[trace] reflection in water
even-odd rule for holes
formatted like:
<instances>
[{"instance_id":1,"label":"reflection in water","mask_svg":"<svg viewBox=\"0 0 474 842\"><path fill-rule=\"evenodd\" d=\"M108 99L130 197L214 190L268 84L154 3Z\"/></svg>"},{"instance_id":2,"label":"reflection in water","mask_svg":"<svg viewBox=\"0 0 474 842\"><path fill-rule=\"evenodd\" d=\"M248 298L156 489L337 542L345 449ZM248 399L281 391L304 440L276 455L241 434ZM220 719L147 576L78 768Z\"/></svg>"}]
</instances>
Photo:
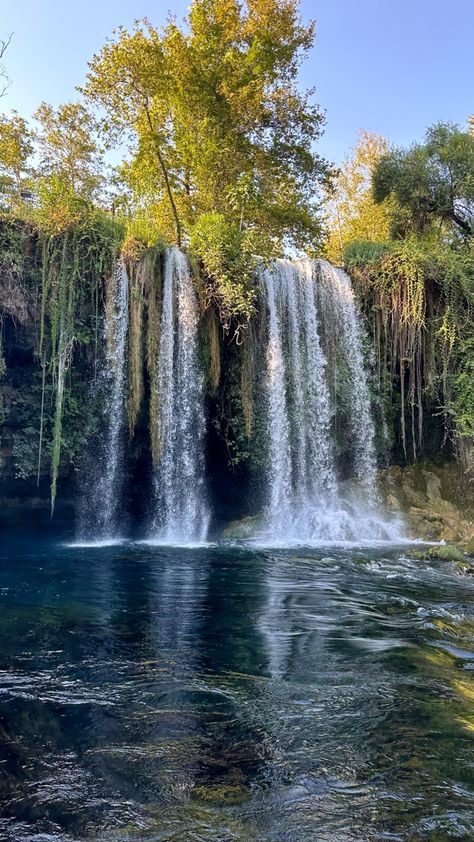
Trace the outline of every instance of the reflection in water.
<instances>
[{"instance_id":1,"label":"reflection in water","mask_svg":"<svg viewBox=\"0 0 474 842\"><path fill-rule=\"evenodd\" d=\"M472 760L474 725L474 654L473 583L458 576L450 565L425 565L408 561L400 552L331 550L329 554L218 547L197 550L147 547L69 548L21 545L6 552L1 568L0 731L0 839L116 842L141 839L192 842L204 839L245 842L359 842L366 840L474 839Z\"/></svg>"}]
</instances>

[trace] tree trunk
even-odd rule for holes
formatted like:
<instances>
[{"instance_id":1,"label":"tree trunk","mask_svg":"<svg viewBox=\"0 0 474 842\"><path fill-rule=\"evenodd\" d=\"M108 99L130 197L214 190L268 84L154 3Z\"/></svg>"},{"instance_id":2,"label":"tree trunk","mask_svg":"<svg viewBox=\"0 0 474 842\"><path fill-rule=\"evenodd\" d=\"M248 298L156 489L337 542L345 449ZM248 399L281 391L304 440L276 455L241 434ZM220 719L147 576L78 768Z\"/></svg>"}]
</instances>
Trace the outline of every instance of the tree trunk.
<instances>
[{"instance_id":1,"label":"tree trunk","mask_svg":"<svg viewBox=\"0 0 474 842\"><path fill-rule=\"evenodd\" d=\"M158 142L149 111L148 106L145 104L145 109L148 123L153 136L153 140L158 162L164 179L167 196L171 207L175 225L177 245L180 249L182 244L181 227L180 222L169 179L169 177L162 153Z\"/></svg>"}]
</instances>

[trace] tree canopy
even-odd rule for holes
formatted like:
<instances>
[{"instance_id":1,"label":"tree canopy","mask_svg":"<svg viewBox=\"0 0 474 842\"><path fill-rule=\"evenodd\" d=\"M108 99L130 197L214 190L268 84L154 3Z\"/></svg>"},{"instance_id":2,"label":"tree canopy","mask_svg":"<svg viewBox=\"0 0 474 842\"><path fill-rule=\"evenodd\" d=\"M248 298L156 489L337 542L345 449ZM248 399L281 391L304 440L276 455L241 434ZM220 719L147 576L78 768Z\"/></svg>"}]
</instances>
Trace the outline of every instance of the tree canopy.
<instances>
[{"instance_id":1,"label":"tree canopy","mask_svg":"<svg viewBox=\"0 0 474 842\"><path fill-rule=\"evenodd\" d=\"M386 201L376 204L372 194L372 177L379 160L390 151L388 141L384 138L371 132L362 130L352 155L346 159L335 182L335 188L328 200L328 220L329 236L325 249L328 259L337 264L342 264L346 246L354 240L362 240L374 242L385 242L389 236L390 202Z\"/></svg>"},{"instance_id":2,"label":"tree canopy","mask_svg":"<svg viewBox=\"0 0 474 842\"><path fill-rule=\"evenodd\" d=\"M395 234L411 230L416 233L423 233L436 224L446 225L464 237L470 237L474 230L474 136L468 131L462 131L458 126L447 123L438 123L428 129L424 143L413 145L409 150L395 149L383 156L376 167L373 180L374 201L381 202L391 195L396 201L399 211L394 217Z\"/></svg>"},{"instance_id":3,"label":"tree canopy","mask_svg":"<svg viewBox=\"0 0 474 842\"><path fill-rule=\"evenodd\" d=\"M66 103L55 109L44 101L33 114L39 125L39 131L37 135L39 150L39 175L46 177L55 176L61 178L76 194L89 198L95 197L100 184L103 179L101 175L101 163L96 134L97 127L96 122L85 106L78 102Z\"/></svg>"},{"instance_id":4,"label":"tree canopy","mask_svg":"<svg viewBox=\"0 0 474 842\"><path fill-rule=\"evenodd\" d=\"M18 194L21 189L23 182L29 171L28 163L33 151L33 135L26 122L20 115L13 111L10 117L0 114L0 191L8 193L10 197L14 193Z\"/></svg>"},{"instance_id":5,"label":"tree canopy","mask_svg":"<svg viewBox=\"0 0 474 842\"><path fill-rule=\"evenodd\" d=\"M152 203L167 239L184 245L200 215L221 213L228 224L254 230L260 238L280 247L285 243L297 248L315 246L321 235L318 186L326 183L331 174L331 167L314 152L313 144L321 134L324 115L312 101L312 91L301 92L297 84L299 65L313 42L314 24L304 25L299 17L297 0L248 0L244 5L236 0L193 0L185 26L181 29L173 19L160 32L146 20L139 22L132 33L121 28L92 60L84 94L106 111L105 129L113 139L128 137L131 145L131 159L122 169L122 175L139 201Z\"/></svg>"}]
</instances>

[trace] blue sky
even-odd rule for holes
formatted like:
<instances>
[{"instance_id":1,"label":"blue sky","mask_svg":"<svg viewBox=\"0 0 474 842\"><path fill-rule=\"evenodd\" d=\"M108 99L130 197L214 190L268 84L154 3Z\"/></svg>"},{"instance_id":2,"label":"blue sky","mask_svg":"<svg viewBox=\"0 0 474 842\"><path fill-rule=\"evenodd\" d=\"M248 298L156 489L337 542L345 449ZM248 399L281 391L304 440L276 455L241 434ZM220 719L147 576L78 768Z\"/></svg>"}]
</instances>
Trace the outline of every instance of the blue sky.
<instances>
[{"instance_id":1,"label":"blue sky","mask_svg":"<svg viewBox=\"0 0 474 842\"><path fill-rule=\"evenodd\" d=\"M354 143L361 127L384 135L397 145L405 145L422 137L426 126L440 119L465 124L468 115L474 111L474 1L468 0L442 3L437 0L321 0L302 0L301 8L304 18L314 17L318 23L315 46L301 73L304 85L316 87L317 100L327 113L326 131L318 151L339 163ZM146 16L156 25L165 22L168 10L181 19L190 3L180 0L140 0L80 0L76 3L56 0L1 0L0 37L13 30L15 36L4 59L13 83L2 103L3 109L14 108L28 118L42 99L55 105L76 98L75 86L83 81L88 60L101 46L117 25L131 26L135 18Z\"/></svg>"}]
</instances>

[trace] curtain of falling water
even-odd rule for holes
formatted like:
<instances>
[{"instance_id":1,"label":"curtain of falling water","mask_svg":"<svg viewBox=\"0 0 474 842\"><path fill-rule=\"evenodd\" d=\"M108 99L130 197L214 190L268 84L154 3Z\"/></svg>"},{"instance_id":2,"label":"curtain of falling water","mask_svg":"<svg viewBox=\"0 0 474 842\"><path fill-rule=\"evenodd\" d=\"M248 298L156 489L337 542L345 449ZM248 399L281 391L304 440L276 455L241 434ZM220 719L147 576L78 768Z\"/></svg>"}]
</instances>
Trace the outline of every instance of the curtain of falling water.
<instances>
[{"instance_id":1,"label":"curtain of falling water","mask_svg":"<svg viewBox=\"0 0 474 842\"><path fill-rule=\"evenodd\" d=\"M106 358L99 386L105 391L104 432L104 445L102 451L94 456L94 462L83 481L82 503L79 507L79 523L78 536L80 540L95 541L108 541L118 538L120 532L119 519L122 494L125 426L125 394L127 371L127 348L129 317L128 301L129 281L125 265L121 260L115 264L112 280L113 286L110 304L107 310L104 331L106 343Z\"/></svg>"},{"instance_id":2,"label":"curtain of falling water","mask_svg":"<svg viewBox=\"0 0 474 842\"><path fill-rule=\"evenodd\" d=\"M156 422L158 430L159 457L154 479L155 505L151 534L153 540L174 543L188 543L205 541L210 517L207 508L203 452L205 428L205 418L203 404L203 375L198 356L198 335L199 308L195 288L186 256L177 248L167 249L165 256L160 342L157 362L158 392L158 405Z\"/></svg>"},{"instance_id":3,"label":"curtain of falling water","mask_svg":"<svg viewBox=\"0 0 474 842\"><path fill-rule=\"evenodd\" d=\"M326 262L306 259L296 261L278 260L260 274L268 310L267 381L267 429L268 441L267 504L263 534L283 540L331 540L393 537L398 528L387 523L377 510L375 493L376 467L373 423L363 355L363 334L349 277ZM335 343L347 374L346 401L349 411L352 473L357 483L356 493L346 494L336 476L336 446L332 425L335 409L332 405L328 384L331 378L322 338L322 323L328 343Z\"/></svg>"}]
</instances>

